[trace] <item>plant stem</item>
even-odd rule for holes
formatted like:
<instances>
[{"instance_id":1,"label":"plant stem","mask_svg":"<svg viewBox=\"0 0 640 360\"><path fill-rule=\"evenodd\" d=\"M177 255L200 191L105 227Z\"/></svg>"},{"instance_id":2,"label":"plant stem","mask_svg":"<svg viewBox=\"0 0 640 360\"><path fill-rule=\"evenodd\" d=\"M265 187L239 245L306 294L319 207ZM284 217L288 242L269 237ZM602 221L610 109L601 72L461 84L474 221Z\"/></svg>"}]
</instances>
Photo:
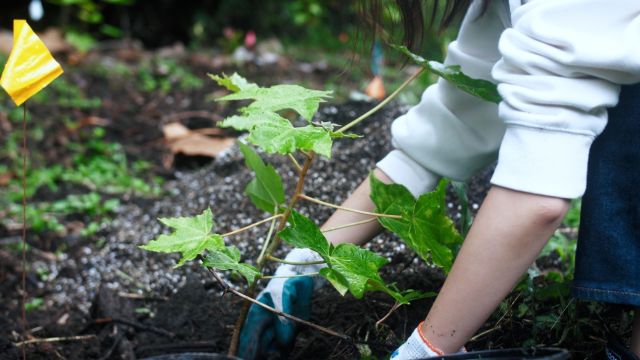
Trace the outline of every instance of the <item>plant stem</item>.
<instances>
[{"instance_id":1,"label":"plant stem","mask_svg":"<svg viewBox=\"0 0 640 360\"><path fill-rule=\"evenodd\" d=\"M254 227L262 224L269 221L279 218L283 216L282 214L277 214L270 217L251 224L239 229L220 235L223 237L226 237L240 233Z\"/></svg>"},{"instance_id":2,"label":"plant stem","mask_svg":"<svg viewBox=\"0 0 640 360\"><path fill-rule=\"evenodd\" d=\"M303 191L304 183L306 176L314 158L315 153L310 153L304 163L297 183L295 191L283 215L280 220L280 223L277 230L278 232L282 231L285 227L288 219L295 205ZM266 254L270 255L280 243L280 239L278 235L276 235L273 240L269 245L268 243ZM260 270L264 265L267 259L263 259L263 261L257 264Z\"/></svg>"},{"instance_id":3,"label":"plant stem","mask_svg":"<svg viewBox=\"0 0 640 360\"><path fill-rule=\"evenodd\" d=\"M23 119L22 123L23 127L23 140L22 185L22 220L23 224L22 233L22 257L21 261L22 265L21 283L22 289L21 305L22 329L23 337L26 337L27 322L26 315L27 289L26 286L26 257L27 235L26 208L27 204L26 187L27 166L28 148L27 117L27 106L25 102L23 106ZM23 360L26 360L26 351L23 346L22 351L22 356Z\"/></svg>"},{"instance_id":4,"label":"plant stem","mask_svg":"<svg viewBox=\"0 0 640 360\"><path fill-rule=\"evenodd\" d=\"M301 166L296 159L290 152L288 155L289 159L290 159L297 170L299 172L301 172L302 168Z\"/></svg>"},{"instance_id":5,"label":"plant stem","mask_svg":"<svg viewBox=\"0 0 640 360\"><path fill-rule=\"evenodd\" d=\"M333 227L332 228L322 229L323 234L324 233L341 229L360 225L375 221L377 220L377 217L371 217L371 218L364 220L356 222L346 224Z\"/></svg>"},{"instance_id":6,"label":"plant stem","mask_svg":"<svg viewBox=\"0 0 640 360\"><path fill-rule=\"evenodd\" d=\"M63 342L68 341L77 341L97 339L96 335L81 335L79 336L62 337L58 337L39 339L32 339L16 343L14 343L14 346L19 347L30 344L43 343Z\"/></svg>"},{"instance_id":7,"label":"plant stem","mask_svg":"<svg viewBox=\"0 0 640 360\"><path fill-rule=\"evenodd\" d=\"M356 119L345 125L335 132L343 132L351 128L364 120L376 112L383 107L389 102L393 99L416 78L425 71L426 68L422 67L417 71L403 83L392 93L386 98L377 105Z\"/></svg>"},{"instance_id":8,"label":"plant stem","mask_svg":"<svg viewBox=\"0 0 640 360\"><path fill-rule=\"evenodd\" d=\"M380 326L385 320L393 314L396 310L402 306L402 304L396 301L392 307L388 312L388 313L375 323L376 328Z\"/></svg>"},{"instance_id":9,"label":"plant stem","mask_svg":"<svg viewBox=\"0 0 640 360\"><path fill-rule=\"evenodd\" d=\"M311 272L309 273L292 275L280 276L263 276L258 279L260 280L266 280L284 278L294 278L308 276L315 276L319 275L319 272Z\"/></svg>"},{"instance_id":10,"label":"plant stem","mask_svg":"<svg viewBox=\"0 0 640 360\"><path fill-rule=\"evenodd\" d=\"M208 268L211 274L222 287L225 292L230 292L239 297L245 300L250 304L255 304L264 308L269 311L273 312L275 314L303 324L333 336L339 337L347 341L351 341L350 337L346 335L321 326L280 311L272 307L262 303L236 290L227 284L217 273L214 269Z\"/></svg>"},{"instance_id":11,"label":"plant stem","mask_svg":"<svg viewBox=\"0 0 640 360\"><path fill-rule=\"evenodd\" d=\"M266 257L267 259L268 260L276 262L285 264L302 266L309 265L323 264L326 261L320 260L316 261L304 262L300 262L290 261L274 257L270 255Z\"/></svg>"},{"instance_id":12,"label":"plant stem","mask_svg":"<svg viewBox=\"0 0 640 360\"><path fill-rule=\"evenodd\" d=\"M308 153L302 152L307 157L301 169L294 194L281 218L277 230L278 233L285 228L288 219L299 197L303 190L305 178L312 163L315 155L313 152ZM235 324L228 353L231 357L237 354L239 338L241 330L249 310L251 302L246 302L242 308ZM259 259L256 264L259 271L262 271L268 257L280 243L280 237L276 234L273 239L267 238L263 246L263 253L266 255ZM257 279L247 288L247 295L241 294L251 299L254 295L257 283Z\"/></svg>"},{"instance_id":13,"label":"plant stem","mask_svg":"<svg viewBox=\"0 0 640 360\"><path fill-rule=\"evenodd\" d=\"M267 244L269 243L274 231L275 227L276 220L274 217L271 222L267 235L259 256L258 255L257 261L260 262L266 254Z\"/></svg>"},{"instance_id":14,"label":"plant stem","mask_svg":"<svg viewBox=\"0 0 640 360\"><path fill-rule=\"evenodd\" d=\"M307 196L303 194L299 194L298 197L318 204L333 208L351 212L378 217L384 217L388 218L401 219L402 217L401 215L385 214L379 213L375 213L349 208L344 207L330 203L314 198Z\"/></svg>"}]
</instances>

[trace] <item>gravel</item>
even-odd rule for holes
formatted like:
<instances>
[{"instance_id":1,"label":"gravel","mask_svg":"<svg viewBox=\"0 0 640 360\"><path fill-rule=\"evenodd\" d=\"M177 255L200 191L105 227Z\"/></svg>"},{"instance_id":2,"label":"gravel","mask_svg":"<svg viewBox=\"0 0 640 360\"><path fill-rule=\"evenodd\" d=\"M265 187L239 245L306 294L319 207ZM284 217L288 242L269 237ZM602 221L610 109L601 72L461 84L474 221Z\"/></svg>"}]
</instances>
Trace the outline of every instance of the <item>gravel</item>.
<instances>
[{"instance_id":1,"label":"gravel","mask_svg":"<svg viewBox=\"0 0 640 360\"><path fill-rule=\"evenodd\" d=\"M176 172L175 179L164 184L166 195L154 200L134 199L122 204L109 227L102 231L105 235L103 243L87 244L78 248L75 254L61 254L56 262L40 262L33 265L48 271L46 286L53 291L46 299L49 306L75 304L82 312L88 312L93 297L101 284L110 288L129 293L166 295L176 291L186 283L187 277L195 276L204 281L210 281L196 263L173 269L178 255L157 254L137 248L167 230L156 218L162 217L191 216L200 213L209 206L214 213L215 231L222 233L250 224L268 216L253 206L242 191L253 175L245 166L239 148L235 146L208 165L195 171ZM390 149L390 122L407 109L397 105L390 105L351 131L365 136L358 139L342 139L335 142L332 160L321 158L314 161L305 189L306 193L321 200L337 203L341 203ZM328 105L321 108L317 120L344 123L367 110L372 105L365 103L349 103L339 106ZM225 240L239 247L245 260L256 257L267 230L266 224ZM404 246L392 235L384 232L368 245L381 255L390 259L403 254L408 256ZM286 189L292 190L295 184L294 169L286 157L265 156L284 179ZM331 210L314 204L301 203L300 211L320 224L331 214ZM472 180L471 206L476 209L486 190L486 181L489 171ZM448 199L451 214L456 218L459 207L450 195ZM243 285L243 280L231 278L231 282L239 286ZM426 266L414 258L417 268Z\"/></svg>"}]
</instances>

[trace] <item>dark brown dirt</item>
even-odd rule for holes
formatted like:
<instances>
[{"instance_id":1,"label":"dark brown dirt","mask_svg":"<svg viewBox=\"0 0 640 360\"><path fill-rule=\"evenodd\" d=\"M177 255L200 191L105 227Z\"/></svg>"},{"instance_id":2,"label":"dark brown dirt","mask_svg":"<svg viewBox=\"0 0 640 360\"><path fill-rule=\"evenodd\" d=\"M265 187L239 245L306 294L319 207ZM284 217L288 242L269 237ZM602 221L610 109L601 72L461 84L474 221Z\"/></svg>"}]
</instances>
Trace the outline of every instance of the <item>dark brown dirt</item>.
<instances>
[{"instance_id":1,"label":"dark brown dirt","mask_svg":"<svg viewBox=\"0 0 640 360\"><path fill-rule=\"evenodd\" d=\"M137 248L164 230L155 219L162 216L192 215L211 205L220 229L237 228L263 216L240 195L250 176L236 147L217 160L178 158L170 169L164 166L168 151L162 140L161 125L172 119L179 119L190 128L215 127L215 118L227 116L234 109L205 100L218 88L205 79L205 85L198 90L143 93L128 79L94 74L90 69L118 54L96 54L68 71L70 80L83 85L88 95L102 98L102 107L94 110L63 109L52 106L33 107L33 118L50 119L43 124L49 136L35 146L45 155L41 162L69 161L64 150L65 141L76 140L56 119L69 114L76 118L95 116L106 120L107 139L123 145L130 159L144 159L154 164L150 172L169 180L163 188L167 191L161 198L123 197L121 207L111 225L92 238L60 237L53 234L30 235L27 282L27 295L45 299L45 305L27 315L29 334L34 338L96 335L91 339L30 345L27 349L28 359L131 359L182 351L226 352L240 301L230 295L222 296L219 286L195 265L173 270L174 258L145 252ZM342 296L326 286L314 298L312 321L350 335L358 344L347 343L303 327L290 359L355 359L367 348L376 356L383 357L401 343L425 315L432 300L418 301L395 312L380 327L374 325L394 304L387 296L373 293L360 300ZM391 106L352 131L365 135L364 139L336 142L334 159L316 161L308 186L309 195L340 203L390 148L388 129L391 120L405 111L405 107ZM20 262L16 250L19 233L0 227L0 359L16 359L21 353L12 344L20 340ZM384 268L383 276L400 287L436 291L442 283L443 274L419 261L391 235L383 234L367 245L389 259L391 264ZM330 69L301 74L291 61L283 58L280 63L266 67L251 65L241 69L244 76L264 85L304 78L311 87L320 88ZM497 331L491 331L495 318L480 331L490 330L487 336L469 344L471 348L517 347L531 337L531 323L517 322L508 317ZM372 104L352 102L337 106L325 105L319 115L321 120L343 123L366 111ZM181 54L177 58L198 74L236 71L231 65L215 66L203 54ZM470 180L469 194L473 210L483 201L491 169ZM234 240L248 259L256 254L260 232L249 232ZM62 186L58 191L40 190L37 198L53 199L84 190ZM329 217L330 210L304 205L302 211L320 222ZM282 175L292 170L286 160L268 157ZM456 219L459 211L457 199L451 190L447 199L451 215ZM591 343L574 347L588 352L602 345L601 337ZM539 344L554 344L554 334L537 334ZM35 269L48 269L52 274L44 281ZM200 111L207 116L183 116L190 111ZM243 286L242 280L229 279L236 286ZM133 57L139 59L150 55L142 52ZM515 309L522 300L513 299ZM602 331L591 331L597 338ZM62 255L53 253L64 248Z\"/></svg>"}]
</instances>

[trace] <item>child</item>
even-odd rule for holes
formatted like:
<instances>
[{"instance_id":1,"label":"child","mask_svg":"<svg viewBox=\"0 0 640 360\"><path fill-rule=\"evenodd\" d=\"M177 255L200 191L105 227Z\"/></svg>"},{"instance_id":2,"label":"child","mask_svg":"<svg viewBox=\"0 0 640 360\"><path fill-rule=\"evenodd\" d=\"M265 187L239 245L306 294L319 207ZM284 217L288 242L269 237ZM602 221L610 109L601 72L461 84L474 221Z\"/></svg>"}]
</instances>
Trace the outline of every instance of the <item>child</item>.
<instances>
[{"instance_id":1,"label":"child","mask_svg":"<svg viewBox=\"0 0 640 360\"><path fill-rule=\"evenodd\" d=\"M505 1L473 1L463 22L457 41L450 44L445 64L459 64L468 76L496 81L503 101L497 106L466 94L442 79L425 91L419 104L394 121L392 128L394 150L378 163L375 174L384 181L402 184L417 196L434 188L441 176L462 181L498 158L490 190L439 294L426 318L391 358L396 360L415 359L457 352L486 320L537 256L566 213L570 199L580 197L585 190L588 157L591 144L607 124L607 108L617 104L620 85L640 82L640 0L553 0ZM260 310L253 307L241 336L241 355L249 359L260 355L266 343L287 343L293 340L293 324L272 319L273 325L263 322L259 331L256 326ZM314 281L304 277L269 283L259 299L286 310L299 308L310 299ZM363 244L381 230L377 222L326 233L332 243L349 242ZM373 211L374 206L369 198L369 185L366 179L345 202L344 207ZM363 216L338 210L322 227L326 228L362 220ZM294 250L286 258L292 261L315 260L317 255L307 250ZM307 267L283 265L277 273L302 273L315 271ZM640 278L637 268L631 267L633 277ZM640 324L632 337L640 338ZM623 290L640 292L640 287ZM414 2L405 2L408 10Z\"/></svg>"}]
</instances>

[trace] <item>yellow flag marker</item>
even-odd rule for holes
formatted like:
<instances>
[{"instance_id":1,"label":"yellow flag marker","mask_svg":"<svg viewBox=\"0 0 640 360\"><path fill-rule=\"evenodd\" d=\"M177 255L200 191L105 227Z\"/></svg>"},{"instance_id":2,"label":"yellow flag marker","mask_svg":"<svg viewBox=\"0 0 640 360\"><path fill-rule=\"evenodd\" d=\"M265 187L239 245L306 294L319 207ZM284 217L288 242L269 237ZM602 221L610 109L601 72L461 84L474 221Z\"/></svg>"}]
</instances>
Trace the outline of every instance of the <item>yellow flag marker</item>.
<instances>
[{"instance_id":1,"label":"yellow flag marker","mask_svg":"<svg viewBox=\"0 0 640 360\"><path fill-rule=\"evenodd\" d=\"M0 79L0 84L7 92L18 106L45 87L56 78L63 73L61 66L55 60L40 38L35 34L25 20L14 20L13 47Z\"/></svg>"}]
</instances>

